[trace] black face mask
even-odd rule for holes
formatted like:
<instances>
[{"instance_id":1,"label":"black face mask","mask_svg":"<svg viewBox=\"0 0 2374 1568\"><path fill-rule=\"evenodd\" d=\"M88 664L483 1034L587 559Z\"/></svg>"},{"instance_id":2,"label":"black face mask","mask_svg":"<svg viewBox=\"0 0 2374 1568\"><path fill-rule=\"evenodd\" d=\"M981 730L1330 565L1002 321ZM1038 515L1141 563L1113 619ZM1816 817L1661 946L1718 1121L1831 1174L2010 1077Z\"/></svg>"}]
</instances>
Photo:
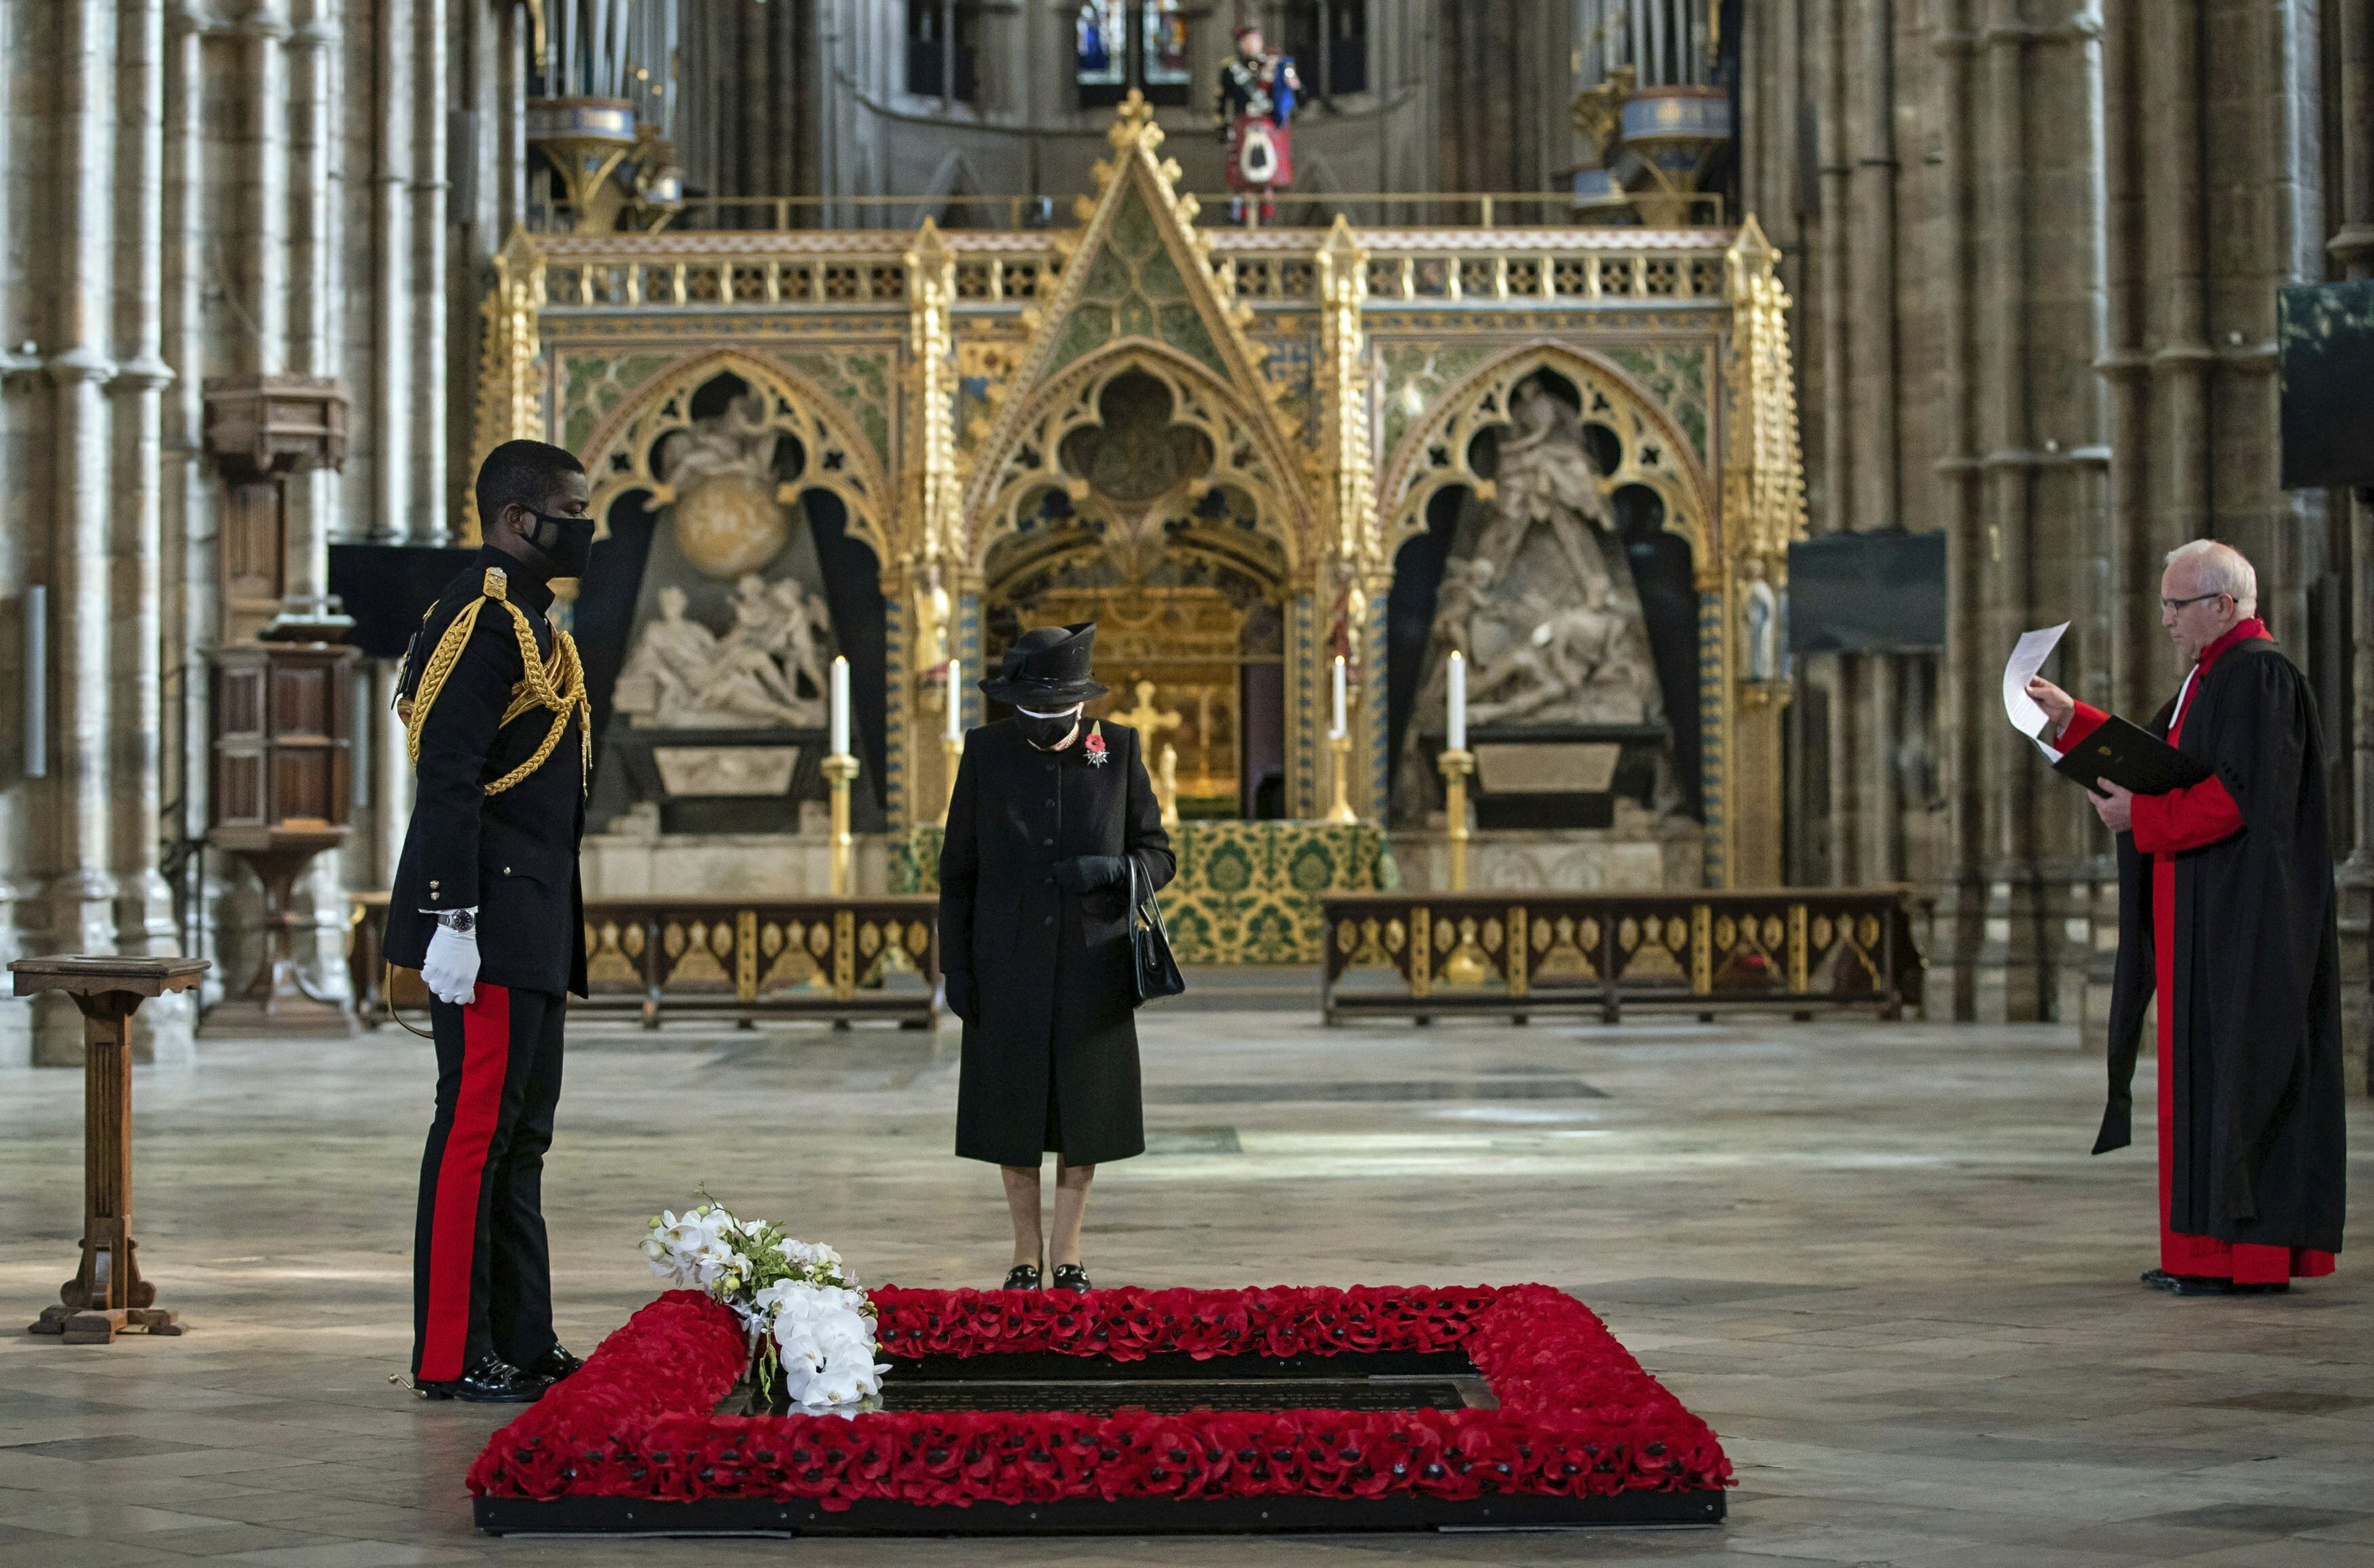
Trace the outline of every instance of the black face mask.
<instances>
[{"instance_id":1,"label":"black face mask","mask_svg":"<svg viewBox=\"0 0 2374 1568\"><path fill-rule=\"evenodd\" d=\"M582 578L589 563L595 527L594 519L545 514L530 510L536 526L526 535L525 544L542 558L550 578Z\"/></svg>"},{"instance_id":2,"label":"black face mask","mask_svg":"<svg viewBox=\"0 0 2374 1568\"><path fill-rule=\"evenodd\" d=\"M1078 712L1067 712L1052 718L1040 718L1017 709L1016 722L1024 739L1040 750L1052 749L1069 736L1081 720Z\"/></svg>"}]
</instances>

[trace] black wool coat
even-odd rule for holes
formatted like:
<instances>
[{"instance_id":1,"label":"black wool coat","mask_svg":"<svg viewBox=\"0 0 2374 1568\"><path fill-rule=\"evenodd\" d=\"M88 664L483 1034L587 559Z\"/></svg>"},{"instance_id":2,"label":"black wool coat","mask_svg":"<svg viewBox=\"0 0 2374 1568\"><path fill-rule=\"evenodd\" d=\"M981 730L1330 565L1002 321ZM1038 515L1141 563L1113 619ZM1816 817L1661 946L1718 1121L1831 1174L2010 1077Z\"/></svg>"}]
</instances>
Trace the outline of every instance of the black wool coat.
<instances>
[{"instance_id":1,"label":"black wool coat","mask_svg":"<svg viewBox=\"0 0 2374 1568\"><path fill-rule=\"evenodd\" d=\"M2270 639L2250 638L2225 650L2197 682L2177 749L2211 765L2243 816L2242 831L2216 843L2175 854L2171 1018L2172 1102L2158 1112L2172 1120L2171 1228L2227 1242L2341 1250L2345 1173L2336 896L2327 829L2324 755L2312 696L2301 673ZM2095 1153L2126 1146L2131 1137L2133 1072L2156 979L2153 860L2120 835L2120 940L2110 1016L2110 1095ZM2146 728L2164 740L2174 711L2173 700Z\"/></svg>"},{"instance_id":2,"label":"black wool coat","mask_svg":"<svg viewBox=\"0 0 2374 1568\"><path fill-rule=\"evenodd\" d=\"M964 1023L956 1143L958 1155L1008 1165L1037 1166L1049 1150L1075 1166L1099 1164L1142 1153L1144 1139L1125 884L1074 895L1056 885L1052 864L1078 856L1127 857L1136 864L1142 890L1159 889L1173 877L1175 862L1134 729L1101 720L1106 761L1096 766L1084 735L1060 753L1040 752L1006 720L969 732L952 796L940 866L940 954L952 998L970 991L972 1016Z\"/></svg>"},{"instance_id":3,"label":"black wool coat","mask_svg":"<svg viewBox=\"0 0 2374 1568\"><path fill-rule=\"evenodd\" d=\"M538 706L504 725L500 723L524 669L514 622L499 603L483 606L464 652L423 720L414 807L392 888L383 954L398 966L418 968L435 929L434 910L476 907L481 982L543 992L587 994L579 851L586 816L580 720L574 716L541 766L510 789L490 796L485 789L533 756L551 729L552 713ZM413 691L422 666L454 619L485 591L487 568L503 569L506 598L525 611L540 653L549 658L555 634L547 617L553 590L518 559L487 546L430 607L407 658L402 690Z\"/></svg>"}]
</instances>

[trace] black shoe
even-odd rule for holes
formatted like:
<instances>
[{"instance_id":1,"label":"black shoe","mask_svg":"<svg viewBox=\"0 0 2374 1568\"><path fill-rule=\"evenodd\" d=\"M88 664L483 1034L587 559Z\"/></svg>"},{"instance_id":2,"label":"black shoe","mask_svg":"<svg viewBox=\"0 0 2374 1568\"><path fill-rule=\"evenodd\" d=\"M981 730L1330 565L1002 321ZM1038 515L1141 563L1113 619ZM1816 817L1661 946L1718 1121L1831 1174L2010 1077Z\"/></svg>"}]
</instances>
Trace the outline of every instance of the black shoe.
<instances>
[{"instance_id":1,"label":"black shoe","mask_svg":"<svg viewBox=\"0 0 2374 1568\"><path fill-rule=\"evenodd\" d=\"M1010 1291L1036 1291L1040 1289L1040 1273L1036 1264L1015 1264L1010 1270L1001 1288Z\"/></svg>"},{"instance_id":2,"label":"black shoe","mask_svg":"<svg viewBox=\"0 0 2374 1568\"><path fill-rule=\"evenodd\" d=\"M1054 1266L1051 1285L1052 1289L1085 1293L1094 1288L1082 1265L1076 1264L1063 1264Z\"/></svg>"},{"instance_id":3,"label":"black shoe","mask_svg":"<svg viewBox=\"0 0 2374 1568\"><path fill-rule=\"evenodd\" d=\"M582 1359L576 1356L557 1341L539 1357L520 1368L523 1375L549 1386L569 1376L584 1364Z\"/></svg>"},{"instance_id":4,"label":"black shoe","mask_svg":"<svg viewBox=\"0 0 2374 1568\"><path fill-rule=\"evenodd\" d=\"M2179 1277L2162 1269L2156 1268L2145 1271L2140 1277L2140 1282L2148 1288L2173 1293L2177 1289Z\"/></svg>"},{"instance_id":5,"label":"black shoe","mask_svg":"<svg viewBox=\"0 0 2374 1568\"><path fill-rule=\"evenodd\" d=\"M489 1353L472 1366L458 1379L440 1382L416 1381L413 1387L417 1396L433 1400L457 1399L478 1403L532 1403L543 1394L546 1384Z\"/></svg>"},{"instance_id":6,"label":"black shoe","mask_svg":"<svg viewBox=\"0 0 2374 1568\"><path fill-rule=\"evenodd\" d=\"M2237 1281L2226 1277L2189 1276L2177 1275L2169 1288L2178 1296L2227 1296L2287 1293L2290 1287L2286 1281L2257 1283Z\"/></svg>"}]
</instances>

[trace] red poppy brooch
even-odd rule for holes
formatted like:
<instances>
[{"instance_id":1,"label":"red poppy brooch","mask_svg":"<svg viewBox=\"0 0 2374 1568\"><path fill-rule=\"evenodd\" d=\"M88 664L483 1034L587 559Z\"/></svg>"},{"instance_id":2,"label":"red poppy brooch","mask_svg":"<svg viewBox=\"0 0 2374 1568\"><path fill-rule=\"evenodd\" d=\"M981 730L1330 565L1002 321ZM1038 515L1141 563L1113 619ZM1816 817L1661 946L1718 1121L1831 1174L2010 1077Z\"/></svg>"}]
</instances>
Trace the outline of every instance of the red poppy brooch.
<instances>
[{"instance_id":1,"label":"red poppy brooch","mask_svg":"<svg viewBox=\"0 0 2374 1568\"><path fill-rule=\"evenodd\" d=\"M1084 747L1089 766L1099 767L1105 766L1108 760L1108 754L1099 723L1093 723L1084 743Z\"/></svg>"}]
</instances>

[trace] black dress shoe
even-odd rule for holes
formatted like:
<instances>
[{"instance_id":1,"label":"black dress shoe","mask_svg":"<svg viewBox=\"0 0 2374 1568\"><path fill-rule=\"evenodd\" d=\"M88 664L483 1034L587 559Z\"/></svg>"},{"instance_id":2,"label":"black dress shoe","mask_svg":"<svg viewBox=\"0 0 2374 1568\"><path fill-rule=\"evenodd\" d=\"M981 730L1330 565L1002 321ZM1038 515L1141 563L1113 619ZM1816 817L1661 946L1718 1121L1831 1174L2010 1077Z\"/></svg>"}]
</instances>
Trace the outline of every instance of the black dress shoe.
<instances>
[{"instance_id":1,"label":"black dress shoe","mask_svg":"<svg viewBox=\"0 0 2374 1568\"><path fill-rule=\"evenodd\" d=\"M1040 1273L1036 1264L1015 1264L1010 1270L1001 1288L1010 1291L1036 1291L1040 1289Z\"/></svg>"},{"instance_id":2,"label":"black dress shoe","mask_svg":"<svg viewBox=\"0 0 2374 1568\"><path fill-rule=\"evenodd\" d=\"M465 1371L459 1379L435 1382L415 1381L414 1389L422 1398L433 1400L458 1399L467 1402L490 1403L532 1403L543 1394L546 1384L489 1353Z\"/></svg>"},{"instance_id":3,"label":"black dress shoe","mask_svg":"<svg viewBox=\"0 0 2374 1568\"><path fill-rule=\"evenodd\" d=\"M2171 1292L2176 1290L2179 1277L2162 1269L2155 1268L2144 1272L2140 1277L2140 1282L2152 1289Z\"/></svg>"},{"instance_id":4,"label":"black dress shoe","mask_svg":"<svg viewBox=\"0 0 2374 1568\"><path fill-rule=\"evenodd\" d=\"M1052 1289L1086 1293L1093 1288L1083 1266L1076 1264L1059 1264L1054 1267L1051 1285Z\"/></svg>"},{"instance_id":5,"label":"black dress shoe","mask_svg":"<svg viewBox=\"0 0 2374 1568\"><path fill-rule=\"evenodd\" d=\"M582 1359L576 1356L557 1341L540 1356L520 1369L525 1375L547 1385L556 1383L569 1376L584 1364Z\"/></svg>"},{"instance_id":6,"label":"black dress shoe","mask_svg":"<svg viewBox=\"0 0 2374 1568\"><path fill-rule=\"evenodd\" d=\"M2169 1288L2178 1296L2216 1296L2258 1295L2289 1293L2288 1281L2253 1282L2238 1282L2227 1277L2177 1275Z\"/></svg>"}]
</instances>

